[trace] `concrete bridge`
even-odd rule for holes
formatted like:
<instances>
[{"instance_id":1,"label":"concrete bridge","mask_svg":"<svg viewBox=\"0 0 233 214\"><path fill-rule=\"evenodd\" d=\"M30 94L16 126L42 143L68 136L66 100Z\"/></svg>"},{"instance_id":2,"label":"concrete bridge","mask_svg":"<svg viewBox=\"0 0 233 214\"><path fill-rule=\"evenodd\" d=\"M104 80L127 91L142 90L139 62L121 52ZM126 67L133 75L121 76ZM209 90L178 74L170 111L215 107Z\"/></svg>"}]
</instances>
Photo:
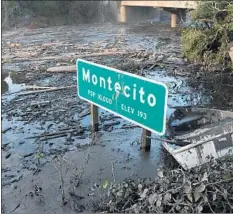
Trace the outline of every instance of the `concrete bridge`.
<instances>
[{"instance_id":1,"label":"concrete bridge","mask_svg":"<svg viewBox=\"0 0 233 214\"><path fill-rule=\"evenodd\" d=\"M184 9L194 9L197 7L198 3L198 1L123 1L125 0L121 1L120 8L119 21L123 23L126 23L129 17L129 16L133 16L134 14L135 9L139 7L161 8L171 13L171 27L176 27L177 25L177 15L180 11L184 11Z\"/></svg>"}]
</instances>

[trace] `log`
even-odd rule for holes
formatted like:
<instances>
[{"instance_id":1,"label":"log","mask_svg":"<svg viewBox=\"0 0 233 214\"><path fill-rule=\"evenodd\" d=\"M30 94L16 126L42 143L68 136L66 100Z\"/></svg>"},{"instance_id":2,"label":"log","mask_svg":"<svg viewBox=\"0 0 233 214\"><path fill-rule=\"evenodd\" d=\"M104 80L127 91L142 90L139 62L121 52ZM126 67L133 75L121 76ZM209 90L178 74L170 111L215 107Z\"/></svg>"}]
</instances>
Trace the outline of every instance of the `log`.
<instances>
[{"instance_id":1,"label":"log","mask_svg":"<svg viewBox=\"0 0 233 214\"><path fill-rule=\"evenodd\" d=\"M57 87L48 87L42 86L30 85L26 85L25 88L28 89L35 89L33 90L38 89L54 89Z\"/></svg>"},{"instance_id":2,"label":"log","mask_svg":"<svg viewBox=\"0 0 233 214\"><path fill-rule=\"evenodd\" d=\"M50 104L50 101L42 101L38 102L32 102L30 105L31 107L36 106L44 106Z\"/></svg>"},{"instance_id":3,"label":"log","mask_svg":"<svg viewBox=\"0 0 233 214\"><path fill-rule=\"evenodd\" d=\"M63 137L67 136L67 134L58 134L60 135L48 136L46 136L39 139L42 141L46 141L52 139Z\"/></svg>"},{"instance_id":4,"label":"log","mask_svg":"<svg viewBox=\"0 0 233 214\"><path fill-rule=\"evenodd\" d=\"M76 85L72 85L70 86L60 87L48 89L43 90L31 91L19 94L17 95L20 96L29 95L39 93L48 92L60 90L72 88L78 87Z\"/></svg>"},{"instance_id":5,"label":"log","mask_svg":"<svg viewBox=\"0 0 233 214\"><path fill-rule=\"evenodd\" d=\"M76 72L76 66L74 65L70 66L63 66L55 67L51 67L47 69L47 72Z\"/></svg>"},{"instance_id":6,"label":"log","mask_svg":"<svg viewBox=\"0 0 233 214\"><path fill-rule=\"evenodd\" d=\"M96 53L86 54L78 56L79 58L90 57L106 56L120 55L131 54L134 52L128 52L122 51L124 52L120 51L106 51L108 52L104 52Z\"/></svg>"}]
</instances>

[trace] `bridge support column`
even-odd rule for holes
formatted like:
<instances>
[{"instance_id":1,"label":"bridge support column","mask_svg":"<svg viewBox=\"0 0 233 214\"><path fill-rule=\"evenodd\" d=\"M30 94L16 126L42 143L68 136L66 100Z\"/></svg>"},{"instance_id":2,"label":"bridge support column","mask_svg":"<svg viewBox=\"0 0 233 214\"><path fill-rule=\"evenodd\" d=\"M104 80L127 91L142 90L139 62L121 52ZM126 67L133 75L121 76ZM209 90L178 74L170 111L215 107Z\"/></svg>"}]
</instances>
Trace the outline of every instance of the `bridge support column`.
<instances>
[{"instance_id":1,"label":"bridge support column","mask_svg":"<svg viewBox=\"0 0 233 214\"><path fill-rule=\"evenodd\" d=\"M171 27L173 28L177 27L177 14L173 13L171 15Z\"/></svg>"},{"instance_id":2,"label":"bridge support column","mask_svg":"<svg viewBox=\"0 0 233 214\"><path fill-rule=\"evenodd\" d=\"M119 22L124 23L126 23L126 19L127 15L126 12L127 14L126 6L122 6L121 4L120 8L119 21Z\"/></svg>"}]
</instances>

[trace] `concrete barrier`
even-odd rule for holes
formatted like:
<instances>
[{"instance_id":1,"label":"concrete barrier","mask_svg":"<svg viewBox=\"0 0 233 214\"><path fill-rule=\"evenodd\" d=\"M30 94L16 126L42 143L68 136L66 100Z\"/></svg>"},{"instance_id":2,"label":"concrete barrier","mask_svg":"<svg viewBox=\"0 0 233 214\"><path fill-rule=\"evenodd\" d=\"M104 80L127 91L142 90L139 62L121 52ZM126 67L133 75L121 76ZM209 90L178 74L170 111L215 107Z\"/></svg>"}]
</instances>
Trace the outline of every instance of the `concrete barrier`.
<instances>
[{"instance_id":1,"label":"concrete barrier","mask_svg":"<svg viewBox=\"0 0 233 214\"><path fill-rule=\"evenodd\" d=\"M233 64L233 47L231 47L229 53L229 54L231 58Z\"/></svg>"}]
</instances>

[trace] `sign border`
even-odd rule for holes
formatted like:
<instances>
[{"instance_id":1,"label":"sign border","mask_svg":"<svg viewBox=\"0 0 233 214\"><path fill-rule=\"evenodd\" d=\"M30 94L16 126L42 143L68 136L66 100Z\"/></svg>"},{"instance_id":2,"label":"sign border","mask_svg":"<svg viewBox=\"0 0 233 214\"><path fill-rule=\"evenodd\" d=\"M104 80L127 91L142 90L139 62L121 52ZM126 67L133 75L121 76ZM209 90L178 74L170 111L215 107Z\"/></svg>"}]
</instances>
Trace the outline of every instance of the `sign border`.
<instances>
[{"instance_id":1,"label":"sign border","mask_svg":"<svg viewBox=\"0 0 233 214\"><path fill-rule=\"evenodd\" d=\"M152 132L158 135L162 136L165 134L166 126L166 116L167 110L168 92L168 88L166 84L161 82L158 82L154 80L130 73L114 68L109 67L104 65L101 65L96 63L81 59L77 59L76 62L77 78L77 82L78 96L82 99L88 102L101 108L106 111L108 111L126 120ZM119 114L118 113L108 109L85 98L81 96L80 96L79 92L78 75L78 62L82 62L90 64L96 66L101 67L105 69L111 70L121 74L127 75L135 78L143 80L160 85L162 85L165 89L165 101L164 110L163 127L162 132L159 132L152 129L146 126L134 121L133 120Z\"/></svg>"}]
</instances>

